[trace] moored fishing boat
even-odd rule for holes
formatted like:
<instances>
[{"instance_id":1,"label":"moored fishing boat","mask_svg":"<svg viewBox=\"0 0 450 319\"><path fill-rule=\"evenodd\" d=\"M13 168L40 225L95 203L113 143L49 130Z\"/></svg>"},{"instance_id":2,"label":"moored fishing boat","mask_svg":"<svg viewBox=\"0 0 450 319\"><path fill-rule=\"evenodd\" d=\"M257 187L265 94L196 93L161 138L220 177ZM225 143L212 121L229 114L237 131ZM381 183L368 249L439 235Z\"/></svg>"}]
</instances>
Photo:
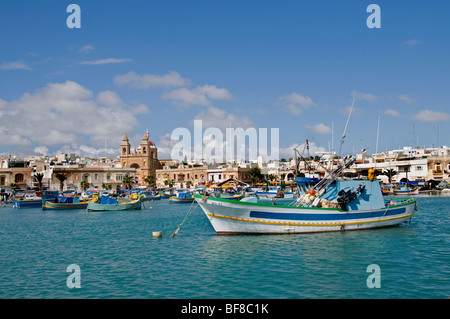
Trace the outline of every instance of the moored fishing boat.
<instances>
[{"instance_id":1,"label":"moored fishing boat","mask_svg":"<svg viewBox=\"0 0 450 319\"><path fill-rule=\"evenodd\" d=\"M395 187L393 191L395 195L418 195L419 193L419 188L417 187L403 186L405 187Z\"/></svg>"},{"instance_id":2,"label":"moored fishing boat","mask_svg":"<svg viewBox=\"0 0 450 319\"><path fill-rule=\"evenodd\" d=\"M171 196L169 200L169 203L192 203L194 200L193 194L189 192L176 192L178 193L174 196Z\"/></svg>"},{"instance_id":3,"label":"moored fishing boat","mask_svg":"<svg viewBox=\"0 0 450 319\"><path fill-rule=\"evenodd\" d=\"M85 209L87 206L89 202L87 201L80 201L78 198L74 197L69 197L57 196L56 200L43 200L42 203L42 209L45 210L58 210L79 209Z\"/></svg>"},{"instance_id":4,"label":"moored fishing boat","mask_svg":"<svg viewBox=\"0 0 450 319\"><path fill-rule=\"evenodd\" d=\"M131 194L126 201L120 202L113 198L108 196L103 195L100 197L94 195L92 199L89 202L87 206L87 211L91 212L94 211L114 211L137 210L141 210L141 196L135 194Z\"/></svg>"},{"instance_id":5,"label":"moored fishing boat","mask_svg":"<svg viewBox=\"0 0 450 319\"><path fill-rule=\"evenodd\" d=\"M320 207L309 207L263 203L257 203L227 200L209 197L204 199L199 195L195 195L195 198L207 216L216 232L220 234L228 234L251 233L259 234L278 233L300 233L355 230L390 226L405 222L413 216L416 203L415 199L406 199L392 203L385 203L382 196L378 181L341 181L332 183L326 193L319 198L319 202L323 199L328 203L345 199L338 196L339 192L344 191L341 195L345 196L351 189L363 185L365 191L345 205L345 209L341 206L328 206L324 204Z\"/></svg>"},{"instance_id":6,"label":"moored fishing boat","mask_svg":"<svg viewBox=\"0 0 450 319\"><path fill-rule=\"evenodd\" d=\"M169 198L176 195L176 194L175 190L171 188L171 189L160 190L161 199L162 198Z\"/></svg>"},{"instance_id":7,"label":"moored fishing boat","mask_svg":"<svg viewBox=\"0 0 450 319\"><path fill-rule=\"evenodd\" d=\"M42 196L37 196L36 192L30 193L25 193L20 196L17 196L12 199L14 208L38 208L42 207L43 203L43 200L51 201L55 201L57 194L58 196L58 191L42 191L40 195Z\"/></svg>"},{"instance_id":8,"label":"moored fishing boat","mask_svg":"<svg viewBox=\"0 0 450 319\"><path fill-rule=\"evenodd\" d=\"M393 201L384 201L379 182L375 180L345 180L336 178L346 168L353 164L354 160L344 159L344 163L319 182L313 187L301 193L298 187L300 197L289 204L263 203L257 201L238 201L195 195L195 199L203 210L217 234L269 234L302 233L355 230L383 227L397 225L410 219L417 208L416 200L410 198L400 199Z\"/></svg>"}]
</instances>

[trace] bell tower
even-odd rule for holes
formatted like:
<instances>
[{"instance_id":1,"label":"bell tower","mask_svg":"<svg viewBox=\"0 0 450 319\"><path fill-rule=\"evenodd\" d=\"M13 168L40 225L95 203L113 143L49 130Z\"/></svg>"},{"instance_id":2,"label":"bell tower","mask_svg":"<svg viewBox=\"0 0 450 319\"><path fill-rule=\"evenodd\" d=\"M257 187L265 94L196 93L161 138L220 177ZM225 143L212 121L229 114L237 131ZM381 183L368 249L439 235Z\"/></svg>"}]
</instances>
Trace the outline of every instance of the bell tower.
<instances>
[{"instance_id":1,"label":"bell tower","mask_svg":"<svg viewBox=\"0 0 450 319\"><path fill-rule=\"evenodd\" d=\"M130 155L131 153L131 144L130 144L127 136L126 133L125 133L120 146L121 150L121 154L122 156L126 155Z\"/></svg>"}]
</instances>

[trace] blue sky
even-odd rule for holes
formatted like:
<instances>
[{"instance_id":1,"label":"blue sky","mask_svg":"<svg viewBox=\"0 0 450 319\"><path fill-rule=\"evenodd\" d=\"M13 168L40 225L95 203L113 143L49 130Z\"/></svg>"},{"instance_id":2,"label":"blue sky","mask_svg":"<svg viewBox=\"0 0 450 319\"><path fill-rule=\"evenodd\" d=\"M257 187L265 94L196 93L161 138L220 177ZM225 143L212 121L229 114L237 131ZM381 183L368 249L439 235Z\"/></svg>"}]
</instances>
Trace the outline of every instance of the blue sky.
<instances>
[{"instance_id":1,"label":"blue sky","mask_svg":"<svg viewBox=\"0 0 450 319\"><path fill-rule=\"evenodd\" d=\"M290 157L292 146L309 139L317 149L328 149L331 142L331 127L334 122L334 147L338 149L352 99L356 98L342 153L351 153L367 146L369 153L375 153L378 116L380 120L379 151L416 144L423 146L449 145L450 99L450 3L442 1L143 1L55 1L10 1L2 3L0 14L0 154L28 155L38 152L50 154L60 151L81 153L85 155L103 155L106 141L108 156L116 155L124 131L136 145L148 128L152 139L160 149L161 157L169 157L170 134L177 126L192 129L193 119L203 119L205 127L280 128L280 156ZM66 7L73 2L81 7L81 29L68 29ZM381 29L368 29L366 7L373 2L381 7Z\"/></svg>"}]
</instances>

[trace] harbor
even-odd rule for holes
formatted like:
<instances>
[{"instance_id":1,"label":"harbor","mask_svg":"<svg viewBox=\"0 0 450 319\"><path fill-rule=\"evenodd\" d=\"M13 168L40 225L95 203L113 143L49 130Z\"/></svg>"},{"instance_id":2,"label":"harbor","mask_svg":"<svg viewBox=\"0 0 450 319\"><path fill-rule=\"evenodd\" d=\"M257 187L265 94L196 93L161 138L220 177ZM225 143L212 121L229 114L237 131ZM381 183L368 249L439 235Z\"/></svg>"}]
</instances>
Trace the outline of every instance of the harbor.
<instances>
[{"instance_id":1,"label":"harbor","mask_svg":"<svg viewBox=\"0 0 450 319\"><path fill-rule=\"evenodd\" d=\"M142 300L147 314L161 313L168 317L249 315L279 317L308 312L303 303L313 302L311 310L341 311L334 299L378 299L370 308L385 312L385 300L450 299L450 110L450 75L448 29L450 2L431 5L424 1L401 3L383 0L374 3L323 1L133 1L81 1L56 5L53 0L5 2L0 13L4 48L0 60L0 299L16 310L21 300L40 299L100 300L101 311L124 308L119 299Z\"/></svg>"},{"instance_id":2,"label":"harbor","mask_svg":"<svg viewBox=\"0 0 450 319\"><path fill-rule=\"evenodd\" d=\"M399 226L372 230L307 234L218 236L200 208L196 208L175 237L169 237L184 218L190 204L169 204L168 199L148 201L145 209L130 211L89 212L85 210L45 211L36 208L14 209L9 205L0 209L1 235L1 269L0 294L2 298L52 299L69 298L139 298L164 299L168 298L259 299L309 299L313 298L348 299L370 298L409 299L448 298L448 234L450 230L447 208L450 196L417 195L416 199L421 210L407 223ZM365 269L371 264L379 264L382 273L380 289L369 289L366 285L368 274ZM68 289L66 268L71 263L81 267L81 289ZM153 237L153 231L161 231L162 237Z\"/></svg>"}]
</instances>

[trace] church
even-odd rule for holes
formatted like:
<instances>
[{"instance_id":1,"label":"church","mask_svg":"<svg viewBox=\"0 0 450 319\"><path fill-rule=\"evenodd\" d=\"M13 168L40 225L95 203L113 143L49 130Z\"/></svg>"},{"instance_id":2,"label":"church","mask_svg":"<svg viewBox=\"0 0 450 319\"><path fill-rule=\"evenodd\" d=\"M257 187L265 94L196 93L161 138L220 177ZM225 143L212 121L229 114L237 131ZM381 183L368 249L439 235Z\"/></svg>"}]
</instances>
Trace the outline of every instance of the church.
<instances>
[{"instance_id":1,"label":"church","mask_svg":"<svg viewBox=\"0 0 450 319\"><path fill-rule=\"evenodd\" d=\"M158 159L156 146L150 139L148 130L144 135L139 146L132 151L130 142L125 132L120 147L120 161L123 168L136 168L136 182L140 185L146 185L148 184L144 181L147 176L154 176L156 179L156 169L162 168L162 166Z\"/></svg>"}]
</instances>

